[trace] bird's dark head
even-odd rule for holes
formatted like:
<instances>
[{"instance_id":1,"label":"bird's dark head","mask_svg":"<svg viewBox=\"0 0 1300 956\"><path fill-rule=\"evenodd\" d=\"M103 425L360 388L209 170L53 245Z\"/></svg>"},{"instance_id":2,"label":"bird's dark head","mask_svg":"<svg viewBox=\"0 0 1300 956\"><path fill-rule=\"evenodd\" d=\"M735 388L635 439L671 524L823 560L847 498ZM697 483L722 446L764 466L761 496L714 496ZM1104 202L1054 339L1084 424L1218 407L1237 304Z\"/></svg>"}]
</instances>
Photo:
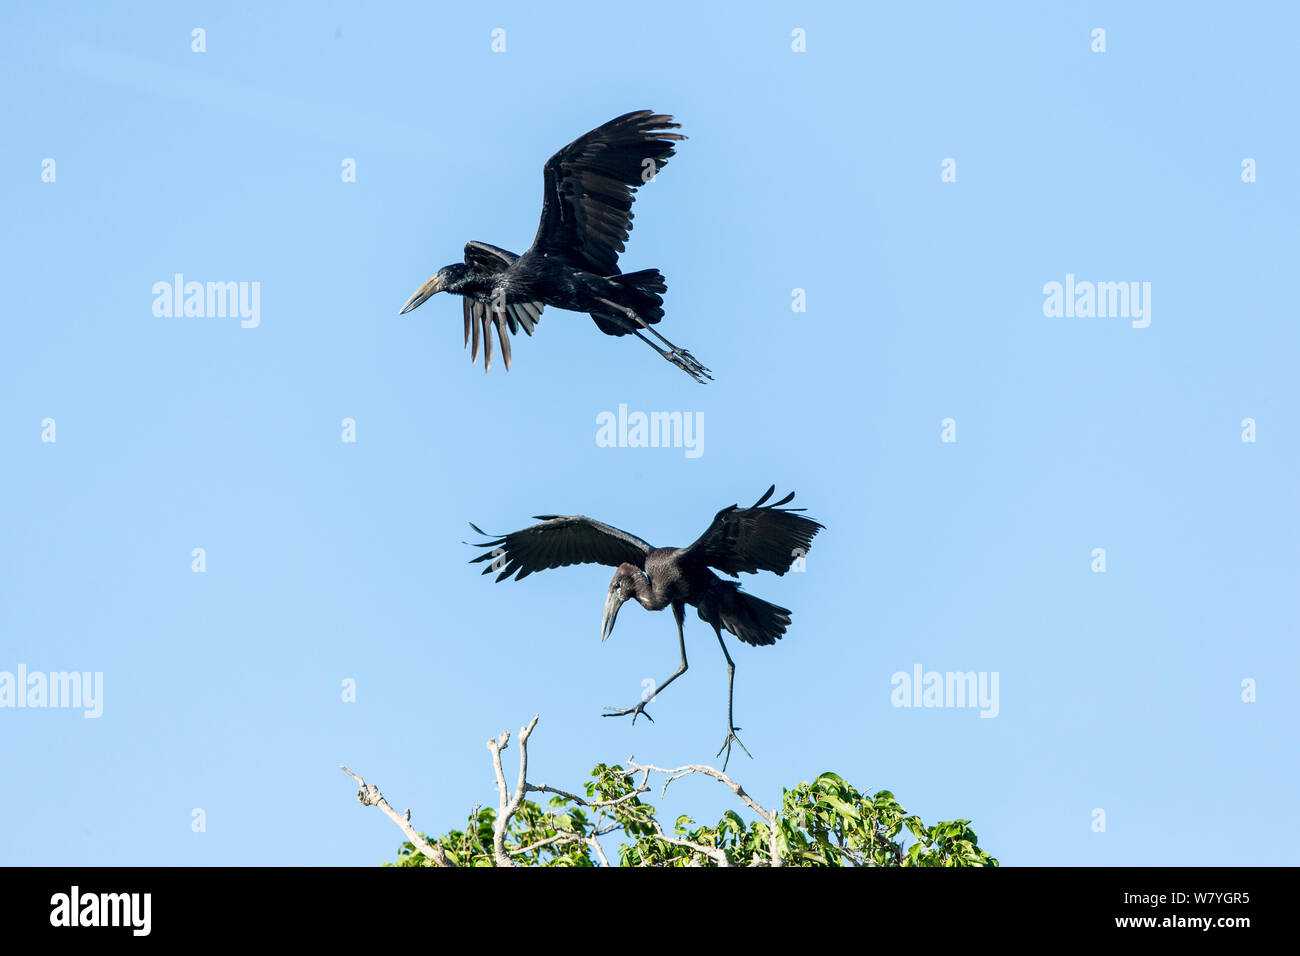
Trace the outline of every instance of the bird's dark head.
<instances>
[{"instance_id":1,"label":"bird's dark head","mask_svg":"<svg viewBox=\"0 0 1300 956\"><path fill-rule=\"evenodd\" d=\"M433 295L439 292L456 292L463 287L470 272L470 267L464 263L454 263L441 269L415 292L407 301L398 314L404 314L416 308Z\"/></svg>"},{"instance_id":2,"label":"bird's dark head","mask_svg":"<svg viewBox=\"0 0 1300 956\"><path fill-rule=\"evenodd\" d=\"M621 607L626 601L636 595L637 585L644 577L640 569L629 563L623 563L617 568L608 590L602 621L602 642L608 639L613 630L616 618Z\"/></svg>"}]
</instances>

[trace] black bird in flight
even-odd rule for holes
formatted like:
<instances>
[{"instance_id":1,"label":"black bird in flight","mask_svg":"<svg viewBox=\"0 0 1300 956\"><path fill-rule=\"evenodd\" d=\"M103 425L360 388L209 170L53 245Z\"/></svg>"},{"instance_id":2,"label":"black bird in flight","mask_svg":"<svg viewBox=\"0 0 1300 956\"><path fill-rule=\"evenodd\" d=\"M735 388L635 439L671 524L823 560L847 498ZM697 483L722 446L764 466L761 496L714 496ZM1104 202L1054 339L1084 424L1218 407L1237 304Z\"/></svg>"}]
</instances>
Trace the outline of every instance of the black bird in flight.
<instances>
[{"instance_id":1,"label":"black bird in flight","mask_svg":"<svg viewBox=\"0 0 1300 956\"><path fill-rule=\"evenodd\" d=\"M688 669L683 628L687 603L695 607L699 617L714 628L727 663L729 675L728 731L719 755L725 750L729 761L731 743L740 743L733 717L734 664L720 633L724 628L743 642L755 646L773 645L785 632L792 612L743 592L738 581L720 578L711 568L735 578L741 572L770 571L781 576L810 548L812 539L825 526L799 513L805 509L782 508L794 498L793 492L774 504L765 504L775 491L774 485L751 507L743 509L733 505L718 512L707 530L688 548L655 548L642 539L585 516L537 515L541 523L504 536L490 536L471 523L476 533L492 539L475 546L488 550L470 563L490 562L482 574L497 572L497 582L513 575L517 581L537 571L580 563L599 563L617 568L607 593L602 622L602 642L611 635L621 604L634 597L645 609L658 611L671 606L677 626L681 656L679 669L655 689L656 696ZM609 708L605 716L648 715L645 699L628 709Z\"/></svg>"},{"instance_id":2,"label":"black bird in flight","mask_svg":"<svg viewBox=\"0 0 1300 956\"><path fill-rule=\"evenodd\" d=\"M485 372L493 357L492 326L496 328L507 370L511 364L510 336L521 326L530 337L545 305L590 314L600 331L612 336L634 335L698 382L713 376L687 351L672 344L652 327L663 318L661 293L666 291L665 279L656 268L621 274L617 262L632 227L632 205L636 188L654 177L674 153L674 142L684 139L672 117L645 109L620 116L582 136L551 157L544 167L544 197L540 224L532 246L521 256L484 242L469 241L464 248L464 262L443 267L411 296L399 314L410 312L439 291L463 296L465 345L473 339L471 361L476 361L481 330L485 351ZM646 338L646 333L661 341L665 349Z\"/></svg>"}]
</instances>

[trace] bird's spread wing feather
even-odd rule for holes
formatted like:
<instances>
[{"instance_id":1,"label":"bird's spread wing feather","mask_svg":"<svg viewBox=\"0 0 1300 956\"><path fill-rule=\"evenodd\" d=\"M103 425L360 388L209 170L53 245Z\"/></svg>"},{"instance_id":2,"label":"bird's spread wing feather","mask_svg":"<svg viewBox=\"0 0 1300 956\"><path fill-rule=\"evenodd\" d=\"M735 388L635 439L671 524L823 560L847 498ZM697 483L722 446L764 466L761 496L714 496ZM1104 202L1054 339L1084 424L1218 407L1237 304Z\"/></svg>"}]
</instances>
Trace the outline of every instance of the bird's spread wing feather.
<instances>
[{"instance_id":1,"label":"bird's spread wing feather","mask_svg":"<svg viewBox=\"0 0 1300 956\"><path fill-rule=\"evenodd\" d=\"M492 275L505 271L519 257L515 254L496 246L478 241L470 240L464 247L464 262L477 272L484 275Z\"/></svg>"},{"instance_id":2,"label":"bird's spread wing feather","mask_svg":"<svg viewBox=\"0 0 1300 956\"><path fill-rule=\"evenodd\" d=\"M662 168L674 153L674 143L686 137L670 131L679 128L671 116L643 110L622 115L587 133L559 151L544 166L544 199L540 225L532 249L603 277L618 274L617 262L632 227L634 191Z\"/></svg>"},{"instance_id":3,"label":"bird's spread wing feather","mask_svg":"<svg viewBox=\"0 0 1300 956\"><path fill-rule=\"evenodd\" d=\"M471 363L477 361L480 336L484 345L486 372L490 367L493 355L492 326L495 329L507 370L511 368L512 356L509 335L517 334L520 325L530 337L541 316L543 303L539 301L522 301L508 302L503 309L495 309L492 301L466 295L464 299L464 335L466 347L472 342ZM465 245L464 262L477 272L485 276L493 276L505 271L518 258L515 254L487 243L471 241Z\"/></svg>"},{"instance_id":4,"label":"bird's spread wing feather","mask_svg":"<svg viewBox=\"0 0 1300 956\"><path fill-rule=\"evenodd\" d=\"M536 517L541 523L507 535L496 537L487 534L471 523L473 530L491 540L474 545L487 550L470 563L488 562L482 574L498 572L497 582L513 575L519 580L534 572L573 564L594 563L616 567L625 562L644 568L645 556L652 549L648 543L624 531L587 517L545 515Z\"/></svg>"},{"instance_id":5,"label":"bird's spread wing feather","mask_svg":"<svg viewBox=\"0 0 1300 956\"><path fill-rule=\"evenodd\" d=\"M807 553L813 537L825 526L799 513L804 509L781 508L794 498L793 492L781 500L769 505L764 504L775 493L774 485L752 506L743 510L734 505L718 512L708 530L686 550L684 554L732 576L742 572L770 571L783 576L797 557Z\"/></svg>"}]
</instances>

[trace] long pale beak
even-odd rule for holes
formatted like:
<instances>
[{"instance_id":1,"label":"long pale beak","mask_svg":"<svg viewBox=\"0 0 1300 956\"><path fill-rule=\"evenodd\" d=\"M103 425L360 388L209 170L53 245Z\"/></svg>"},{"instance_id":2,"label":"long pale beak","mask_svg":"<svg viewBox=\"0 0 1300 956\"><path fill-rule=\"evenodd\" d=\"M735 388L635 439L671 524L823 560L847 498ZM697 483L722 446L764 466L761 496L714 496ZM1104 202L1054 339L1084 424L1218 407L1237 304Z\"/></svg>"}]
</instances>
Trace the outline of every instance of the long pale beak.
<instances>
[{"instance_id":1,"label":"long pale beak","mask_svg":"<svg viewBox=\"0 0 1300 956\"><path fill-rule=\"evenodd\" d=\"M441 289L437 276L433 276L408 299L398 315L404 314L416 308Z\"/></svg>"},{"instance_id":2,"label":"long pale beak","mask_svg":"<svg viewBox=\"0 0 1300 956\"><path fill-rule=\"evenodd\" d=\"M602 642L606 641L612 632L618 612L626 599L619 597L615 591L611 590L607 595L602 620Z\"/></svg>"}]
</instances>

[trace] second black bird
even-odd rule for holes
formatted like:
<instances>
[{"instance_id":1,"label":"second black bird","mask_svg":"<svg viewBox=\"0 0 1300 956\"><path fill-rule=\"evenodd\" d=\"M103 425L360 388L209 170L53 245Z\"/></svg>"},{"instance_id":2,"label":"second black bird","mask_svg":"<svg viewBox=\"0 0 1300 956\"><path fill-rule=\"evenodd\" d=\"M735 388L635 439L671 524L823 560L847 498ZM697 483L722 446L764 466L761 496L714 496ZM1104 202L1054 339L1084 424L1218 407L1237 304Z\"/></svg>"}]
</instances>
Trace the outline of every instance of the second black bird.
<instances>
[{"instance_id":1,"label":"second black bird","mask_svg":"<svg viewBox=\"0 0 1300 956\"><path fill-rule=\"evenodd\" d=\"M775 491L774 485L751 507L743 509L733 505L718 512L706 532L686 548L656 548L636 536L585 516L537 515L541 523L476 545L488 550L471 562L490 562L482 573L497 573L497 582L513 575L517 581L539 570L583 563L599 563L617 568L607 593L602 621L602 641L609 637L622 604L632 598L649 610L672 608L678 631L681 660L678 670L654 690L658 694L688 669L683 628L686 604L696 607L698 616L713 627L727 662L729 676L728 731L719 755L739 741L733 719L734 665L721 634L723 628L748 645L763 646L775 644L791 622L790 611L743 592L738 582L719 577L711 568L732 576L766 570L783 576L798 557L805 555L823 525L799 513L804 509L783 508L794 498L793 493L772 504L765 504ZM646 715L644 700L630 708L613 711L605 716Z\"/></svg>"}]
</instances>

